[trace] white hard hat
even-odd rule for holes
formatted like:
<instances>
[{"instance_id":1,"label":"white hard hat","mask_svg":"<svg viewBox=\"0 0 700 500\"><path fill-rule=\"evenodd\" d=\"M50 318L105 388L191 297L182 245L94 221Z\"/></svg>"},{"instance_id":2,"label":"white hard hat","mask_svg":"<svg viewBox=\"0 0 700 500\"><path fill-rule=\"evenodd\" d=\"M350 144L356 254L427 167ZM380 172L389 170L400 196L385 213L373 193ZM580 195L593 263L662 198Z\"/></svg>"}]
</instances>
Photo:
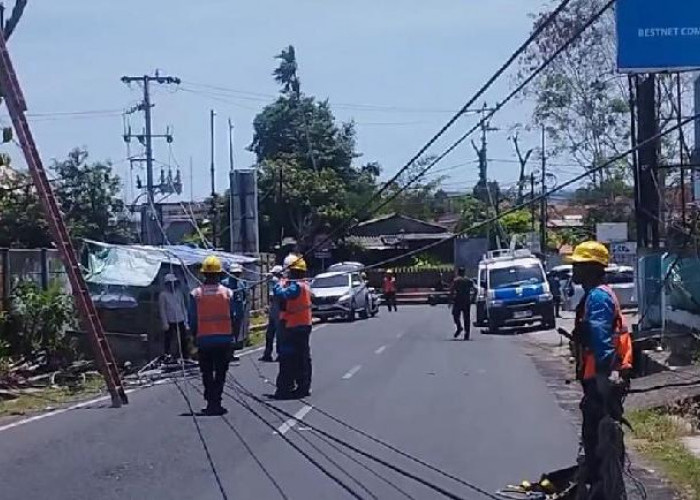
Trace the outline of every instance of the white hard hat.
<instances>
[{"instance_id":1,"label":"white hard hat","mask_svg":"<svg viewBox=\"0 0 700 500\"><path fill-rule=\"evenodd\" d=\"M178 279L176 275L172 273L169 273L165 275L164 280L165 283L177 282L179 280Z\"/></svg>"},{"instance_id":2,"label":"white hard hat","mask_svg":"<svg viewBox=\"0 0 700 500\"><path fill-rule=\"evenodd\" d=\"M229 272L233 274L242 273L243 271L243 269L241 265L235 263L230 265L230 269Z\"/></svg>"},{"instance_id":3,"label":"white hard hat","mask_svg":"<svg viewBox=\"0 0 700 500\"><path fill-rule=\"evenodd\" d=\"M282 274L284 270L284 268L283 267L279 265L275 265L271 270L271 274Z\"/></svg>"},{"instance_id":4,"label":"white hard hat","mask_svg":"<svg viewBox=\"0 0 700 500\"><path fill-rule=\"evenodd\" d=\"M291 253L284 259L283 264L283 268L288 268L295 262L300 258L296 255L297 254Z\"/></svg>"}]
</instances>

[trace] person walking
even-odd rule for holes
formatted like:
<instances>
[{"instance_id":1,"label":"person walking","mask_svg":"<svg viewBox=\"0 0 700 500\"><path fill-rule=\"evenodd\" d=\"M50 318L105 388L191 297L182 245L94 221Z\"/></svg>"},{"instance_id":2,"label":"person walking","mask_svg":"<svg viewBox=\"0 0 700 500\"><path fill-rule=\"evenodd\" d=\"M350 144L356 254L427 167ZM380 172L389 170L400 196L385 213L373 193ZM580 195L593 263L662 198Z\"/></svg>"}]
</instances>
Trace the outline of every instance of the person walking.
<instances>
[{"instance_id":1,"label":"person walking","mask_svg":"<svg viewBox=\"0 0 700 500\"><path fill-rule=\"evenodd\" d=\"M559 279L555 273L550 272L548 275L548 282L553 299L553 303L555 312L555 317L561 318L560 309L561 311L562 296L561 283Z\"/></svg>"},{"instance_id":2,"label":"person walking","mask_svg":"<svg viewBox=\"0 0 700 500\"><path fill-rule=\"evenodd\" d=\"M189 326L186 302L184 293L180 286L180 282L176 275L172 273L165 274L163 287L159 294L158 298L159 312L164 341L163 350L165 356L170 356L173 338L179 338L179 345L176 350L179 357L188 359L190 354L187 333Z\"/></svg>"},{"instance_id":3,"label":"person walking","mask_svg":"<svg viewBox=\"0 0 700 500\"><path fill-rule=\"evenodd\" d=\"M307 265L302 257L298 257L289 263L285 262L289 273L289 278L280 281L273 286L274 295L281 301L281 323L277 345L279 362L279 371L276 383L276 391L272 398L281 400L302 398L310 395L312 375L312 364L310 346L310 336L312 328L312 298L311 289L304 279L307 271Z\"/></svg>"},{"instance_id":4,"label":"person walking","mask_svg":"<svg viewBox=\"0 0 700 500\"><path fill-rule=\"evenodd\" d=\"M573 335L577 377L581 381L584 395L580 405L583 417L582 434L584 453L584 482L590 499L596 500L625 498L622 474L624 467L624 437L621 424L623 420L623 401L629 385L633 359L632 339L622 315L619 303L613 291L604 284L605 270L609 263L609 252L603 244L591 240L577 246L571 258L573 265L573 281L583 287L585 294L576 308L576 317ZM604 491L604 485L620 484L622 489L616 492Z\"/></svg>"},{"instance_id":5,"label":"person walking","mask_svg":"<svg viewBox=\"0 0 700 500\"><path fill-rule=\"evenodd\" d=\"M397 288L396 279L393 270L388 269L385 274L382 285L382 290L389 312L393 311L391 310L397 311L397 304L396 300Z\"/></svg>"},{"instance_id":6,"label":"person walking","mask_svg":"<svg viewBox=\"0 0 700 500\"><path fill-rule=\"evenodd\" d=\"M460 267L457 272L457 276L453 281L451 288L451 296L453 300L452 314L456 327L456 331L453 338L457 339L464 331L464 340L470 340L471 323L470 319L471 301L474 285L472 281L466 277L466 272L464 268ZM462 325L462 318L464 323L464 328Z\"/></svg>"},{"instance_id":7,"label":"person walking","mask_svg":"<svg viewBox=\"0 0 700 500\"><path fill-rule=\"evenodd\" d=\"M283 266L277 265L271 269L271 277L272 281L268 284L269 288L268 296L269 300L268 311L268 323L266 333L266 340L265 349L263 354L259 361L264 362L273 362L272 354L278 334L280 319L280 299L274 295L274 286L279 283L283 276Z\"/></svg>"},{"instance_id":8,"label":"person walking","mask_svg":"<svg viewBox=\"0 0 700 500\"><path fill-rule=\"evenodd\" d=\"M234 336L231 354L231 361L235 362L239 362L240 358L235 355L235 350L238 345L242 346L245 328L247 297L247 289L244 280L242 279L243 269L239 264L232 264L229 268L229 274L222 280L222 284L228 288L233 292L234 311L233 320L233 334Z\"/></svg>"},{"instance_id":9,"label":"person walking","mask_svg":"<svg viewBox=\"0 0 700 500\"><path fill-rule=\"evenodd\" d=\"M204 388L204 396L208 406L201 412L205 415L224 415L227 411L221 405L223 390L231 358L234 326L234 311L235 305L232 291L221 284L223 269L221 262L216 256L207 256L203 262L200 270L204 277L204 283L191 292L189 315L193 334L196 340L199 362Z\"/></svg>"}]
</instances>

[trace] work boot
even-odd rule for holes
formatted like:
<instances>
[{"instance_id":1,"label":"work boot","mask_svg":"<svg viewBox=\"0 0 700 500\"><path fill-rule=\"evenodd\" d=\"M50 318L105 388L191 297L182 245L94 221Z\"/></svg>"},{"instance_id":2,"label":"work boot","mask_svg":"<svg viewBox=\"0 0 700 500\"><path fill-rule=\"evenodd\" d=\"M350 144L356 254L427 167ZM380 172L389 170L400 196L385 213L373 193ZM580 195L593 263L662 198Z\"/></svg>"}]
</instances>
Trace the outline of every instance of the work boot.
<instances>
[{"instance_id":1,"label":"work boot","mask_svg":"<svg viewBox=\"0 0 700 500\"><path fill-rule=\"evenodd\" d=\"M287 393L276 393L271 396L271 400L272 399L280 401L293 400L298 399L298 395L297 397L294 390L293 392Z\"/></svg>"},{"instance_id":2,"label":"work boot","mask_svg":"<svg viewBox=\"0 0 700 500\"><path fill-rule=\"evenodd\" d=\"M453 337L455 339L456 339L460 336L463 331L464 330L460 327L459 326L455 333Z\"/></svg>"},{"instance_id":3,"label":"work boot","mask_svg":"<svg viewBox=\"0 0 700 500\"><path fill-rule=\"evenodd\" d=\"M259 358L259 360L260 362L271 363L273 362L273 358L270 356L263 356Z\"/></svg>"}]
</instances>

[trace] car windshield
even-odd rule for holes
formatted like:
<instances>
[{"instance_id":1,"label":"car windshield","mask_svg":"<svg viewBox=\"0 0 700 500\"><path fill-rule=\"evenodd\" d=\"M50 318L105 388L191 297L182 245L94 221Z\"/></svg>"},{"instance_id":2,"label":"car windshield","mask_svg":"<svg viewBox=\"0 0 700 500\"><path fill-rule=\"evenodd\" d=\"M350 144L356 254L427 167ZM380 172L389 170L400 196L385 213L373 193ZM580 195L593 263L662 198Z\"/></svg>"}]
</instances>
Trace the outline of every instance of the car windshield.
<instances>
[{"instance_id":1,"label":"car windshield","mask_svg":"<svg viewBox=\"0 0 700 500\"><path fill-rule=\"evenodd\" d=\"M349 278L347 274L337 275L324 277L320 277L313 280L312 284L312 288L329 288L348 287L349 283Z\"/></svg>"},{"instance_id":2,"label":"car windshield","mask_svg":"<svg viewBox=\"0 0 700 500\"><path fill-rule=\"evenodd\" d=\"M633 271L628 271L620 271L606 272L606 276L605 280L607 284L627 284L634 283L634 275Z\"/></svg>"},{"instance_id":3,"label":"car windshield","mask_svg":"<svg viewBox=\"0 0 700 500\"><path fill-rule=\"evenodd\" d=\"M525 266L521 265L490 270L489 274L490 282L490 288L495 289L532 284L537 284L543 282L543 273L538 265L534 264Z\"/></svg>"}]
</instances>

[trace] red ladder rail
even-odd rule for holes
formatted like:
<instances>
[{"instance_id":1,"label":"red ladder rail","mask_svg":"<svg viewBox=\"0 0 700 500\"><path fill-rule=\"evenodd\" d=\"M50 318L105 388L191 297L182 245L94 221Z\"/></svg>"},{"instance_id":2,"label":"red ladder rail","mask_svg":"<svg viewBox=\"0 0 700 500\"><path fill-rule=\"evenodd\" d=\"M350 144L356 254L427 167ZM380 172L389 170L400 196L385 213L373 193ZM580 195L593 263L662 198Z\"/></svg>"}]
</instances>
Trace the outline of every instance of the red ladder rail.
<instances>
[{"instance_id":1,"label":"red ladder rail","mask_svg":"<svg viewBox=\"0 0 700 500\"><path fill-rule=\"evenodd\" d=\"M61 212L48 179L25 115L27 106L8 51L4 36L0 34L0 87L33 180L36 188L55 243L56 243L69 278L82 327L90 340L98 366L107 384L113 406L118 407L129 402L123 386L118 369L95 307L80 269L78 260Z\"/></svg>"}]
</instances>

